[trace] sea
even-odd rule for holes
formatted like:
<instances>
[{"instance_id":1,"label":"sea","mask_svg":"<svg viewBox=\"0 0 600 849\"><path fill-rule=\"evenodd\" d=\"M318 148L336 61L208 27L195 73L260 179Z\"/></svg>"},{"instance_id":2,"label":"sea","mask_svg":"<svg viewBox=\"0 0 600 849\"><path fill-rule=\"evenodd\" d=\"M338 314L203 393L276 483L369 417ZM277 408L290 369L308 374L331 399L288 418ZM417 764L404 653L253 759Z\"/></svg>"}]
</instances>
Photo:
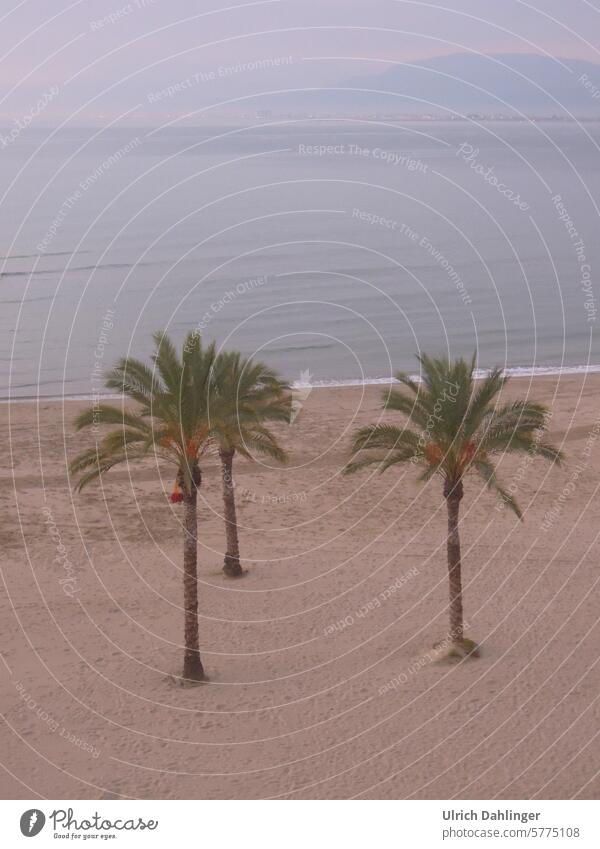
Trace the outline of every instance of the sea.
<instances>
[{"instance_id":1,"label":"sea","mask_svg":"<svg viewBox=\"0 0 600 849\"><path fill-rule=\"evenodd\" d=\"M215 125L149 127L37 128L0 132L0 398L87 397L102 390L104 374L120 356L150 357L153 332L165 331L180 345L189 331L270 364L292 383L318 385L388 382L397 370L418 373L417 354L476 357L479 370L499 366L516 375L600 370L600 351L596 329L600 299L600 123L553 120L404 120L389 115L340 119L264 115Z\"/></svg>"}]
</instances>

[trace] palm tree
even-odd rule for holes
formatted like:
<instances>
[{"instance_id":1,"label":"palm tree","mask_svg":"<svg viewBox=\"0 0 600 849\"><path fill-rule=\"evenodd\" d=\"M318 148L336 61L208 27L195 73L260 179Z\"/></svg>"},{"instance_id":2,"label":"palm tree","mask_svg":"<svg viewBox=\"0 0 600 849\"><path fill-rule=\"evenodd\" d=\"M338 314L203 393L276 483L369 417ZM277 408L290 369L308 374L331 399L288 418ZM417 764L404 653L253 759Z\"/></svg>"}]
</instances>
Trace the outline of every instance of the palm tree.
<instances>
[{"instance_id":1,"label":"palm tree","mask_svg":"<svg viewBox=\"0 0 600 849\"><path fill-rule=\"evenodd\" d=\"M262 363L243 358L239 352L225 352L219 355L215 369L215 381L219 398L219 420L215 422L214 433L220 455L223 487L224 515L226 531L226 549L223 571L227 577L241 577L244 573L241 568L233 475L233 462L236 452L248 459L254 459L256 454L266 455L280 462L286 462L287 456L274 435L265 425L266 421L289 422L291 407L290 386L280 379L277 373Z\"/></svg>"},{"instance_id":2,"label":"palm tree","mask_svg":"<svg viewBox=\"0 0 600 849\"><path fill-rule=\"evenodd\" d=\"M351 452L354 457L344 469L348 474L371 464L378 465L381 472L397 464L411 462L421 467L420 481L427 481L437 474L442 478L448 518L447 553L449 580L449 602L450 628L448 640L450 656L459 657L478 653L476 644L464 636L459 519L459 509L463 494L463 480L469 472L478 473L494 493L522 520L522 513L513 496L502 487L497 477L493 457L509 452L522 452L558 463L564 458L561 452L544 439L548 418L546 406L526 400L502 404L491 404L507 382L500 369L494 369L482 381L474 382L475 355L470 363L462 359L452 362L423 355L418 357L421 366L422 383L401 372L395 376L404 388L384 391L384 409L401 412L417 430L382 423L361 428L355 434Z\"/></svg>"},{"instance_id":3,"label":"palm tree","mask_svg":"<svg viewBox=\"0 0 600 849\"><path fill-rule=\"evenodd\" d=\"M135 410L108 404L100 404L78 416L74 422L77 431L89 428L96 434L100 426L115 426L95 446L79 454L70 464L70 474L80 475L75 488L79 491L113 467L149 457L159 457L173 465L175 473L175 488L170 500L183 503L184 555L184 649L183 678L198 681L206 679L199 651L197 566L197 491L201 484L200 458L210 442L212 430L211 416L219 414L213 379L216 356L214 343L204 349L199 334L189 334L185 342L181 358L167 336L160 332L154 334L155 352L152 358L152 368L136 358L122 358L106 378L106 388L121 393L137 405Z\"/></svg>"}]
</instances>

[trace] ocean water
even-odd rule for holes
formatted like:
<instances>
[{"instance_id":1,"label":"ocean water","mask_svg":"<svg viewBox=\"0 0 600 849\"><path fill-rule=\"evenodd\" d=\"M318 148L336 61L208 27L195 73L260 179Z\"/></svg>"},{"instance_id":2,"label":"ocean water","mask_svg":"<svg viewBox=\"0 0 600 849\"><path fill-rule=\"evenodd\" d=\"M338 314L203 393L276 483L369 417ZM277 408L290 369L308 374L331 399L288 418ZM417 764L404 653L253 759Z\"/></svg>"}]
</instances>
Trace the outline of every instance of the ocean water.
<instances>
[{"instance_id":1,"label":"ocean water","mask_svg":"<svg viewBox=\"0 0 600 849\"><path fill-rule=\"evenodd\" d=\"M269 362L293 382L322 384L386 380L397 369L415 371L415 353L477 356L480 369L500 365L517 374L598 367L600 356L595 330L600 293L596 272L600 258L600 123L437 122L290 120L269 120L266 125L153 129L139 128L26 131L0 151L0 322L0 397L87 395L101 387L101 375L121 354L150 355L152 331L165 329L180 341L191 330Z\"/></svg>"}]
</instances>

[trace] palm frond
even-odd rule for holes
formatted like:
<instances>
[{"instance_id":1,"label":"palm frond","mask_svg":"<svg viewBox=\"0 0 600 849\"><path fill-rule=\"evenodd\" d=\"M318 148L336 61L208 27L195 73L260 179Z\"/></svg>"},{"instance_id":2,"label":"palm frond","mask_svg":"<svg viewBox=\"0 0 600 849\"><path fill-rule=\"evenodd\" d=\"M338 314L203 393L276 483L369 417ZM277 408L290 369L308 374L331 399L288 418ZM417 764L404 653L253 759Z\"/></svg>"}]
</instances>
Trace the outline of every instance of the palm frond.
<instances>
[{"instance_id":1,"label":"palm frond","mask_svg":"<svg viewBox=\"0 0 600 849\"><path fill-rule=\"evenodd\" d=\"M462 429L465 439L470 439L480 426L483 419L490 411L489 406L507 382L507 378L503 377L501 368L494 368L487 376L482 379L477 387L472 383L463 422Z\"/></svg>"},{"instance_id":2,"label":"palm frond","mask_svg":"<svg viewBox=\"0 0 600 849\"><path fill-rule=\"evenodd\" d=\"M480 458L476 458L473 462L473 466L485 480L488 488L497 494L503 503L507 505L521 521L523 518L523 514L518 504L512 495L502 487L497 478L496 470L492 463Z\"/></svg>"},{"instance_id":3,"label":"palm frond","mask_svg":"<svg viewBox=\"0 0 600 849\"><path fill-rule=\"evenodd\" d=\"M215 345L203 347L199 337L188 336L181 359L170 339L162 333L155 333L154 338L156 349L152 359L154 369L133 358L122 358L106 378L107 387L122 392L140 405L134 411L107 404L101 404L80 414L74 423L77 430L113 427L97 443L96 447L80 453L71 463L72 474L82 474L77 487L85 486L88 482L119 463L128 463L152 454L172 462L179 469L193 466L202 452L205 442L211 438L211 411L218 399L213 380Z\"/></svg>"},{"instance_id":4,"label":"palm frond","mask_svg":"<svg viewBox=\"0 0 600 849\"><path fill-rule=\"evenodd\" d=\"M161 377L168 392L177 398L181 395L182 363L175 347L170 338L163 331L158 331L153 334L156 350L152 357L153 362Z\"/></svg>"},{"instance_id":5,"label":"palm frond","mask_svg":"<svg viewBox=\"0 0 600 849\"><path fill-rule=\"evenodd\" d=\"M355 434L350 451L351 455L362 454L358 459L354 455L343 469L344 474L354 473L367 466L377 465L381 473L393 465L411 461L416 462L422 460L419 436L413 431L386 424L379 424L360 428Z\"/></svg>"},{"instance_id":6,"label":"palm frond","mask_svg":"<svg viewBox=\"0 0 600 849\"><path fill-rule=\"evenodd\" d=\"M499 483L488 456L508 451L529 452L556 463L562 462L563 454L543 437L547 427L548 411L544 405L527 400L508 403L497 408L492 404L507 382L500 368L493 369L480 381L475 381L476 354L468 361L462 358L451 362L445 357L436 358L423 353L418 356L420 367L420 382L399 371L396 376L405 389L389 388L383 392L384 409L400 413L418 429L418 433L385 423L363 427L355 432L350 449L351 458L346 471L353 471L375 464L384 470L397 463L412 459L424 467L419 479L425 482L438 472L448 480L459 480L472 469L483 475L488 483L519 516L520 512L517 504Z\"/></svg>"},{"instance_id":7,"label":"palm frond","mask_svg":"<svg viewBox=\"0 0 600 849\"><path fill-rule=\"evenodd\" d=\"M384 394L384 409L401 412L407 417L408 421L412 422L423 429L427 428L427 423L429 416L429 412L426 407L422 402L418 395L411 397L396 389L392 389L388 393Z\"/></svg>"},{"instance_id":8,"label":"palm frond","mask_svg":"<svg viewBox=\"0 0 600 849\"><path fill-rule=\"evenodd\" d=\"M352 454L365 450L377 450L381 449L392 450L403 448L410 448L415 454L418 450L419 438L413 431L390 424L378 424L363 427L356 431L352 445L350 450Z\"/></svg>"},{"instance_id":9,"label":"palm frond","mask_svg":"<svg viewBox=\"0 0 600 849\"><path fill-rule=\"evenodd\" d=\"M385 453L378 452L362 456L358 459L350 460L344 467L342 471L344 475L352 474L362 470L368 467L375 466L382 472L382 465L390 460L393 455L389 452ZM397 462L401 462L399 459ZM392 465L393 463L388 464Z\"/></svg>"},{"instance_id":10,"label":"palm frond","mask_svg":"<svg viewBox=\"0 0 600 849\"><path fill-rule=\"evenodd\" d=\"M272 436L266 436L256 431L246 435L243 445L238 445L236 450L243 454L247 459L254 459L254 454L261 454L267 456L283 464L287 462L289 458L287 453Z\"/></svg>"},{"instance_id":11,"label":"palm frond","mask_svg":"<svg viewBox=\"0 0 600 849\"><path fill-rule=\"evenodd\" d=\"M147 433L150 428L147 422L140 415L112 405L104 404L99 404L92 408L81 413L75 418L74 425L76 431L80 431L86 428L104 425L120 425L141 431L140 432Z\"/></svg>"},{"instance_id":12,"label":"palm frond","mask_svg":"<svg viewBox=\"0 0 600 849\"><path fill-rule=\"evenodd\" d=\"M251 459L253 449L284 462L286 454L273 433L265 427L265 422L289 422L291 410L291 391L288 383L280 379L275 371L263 363L242 356L238 351L221 352L215 359L213 371L213 381L215 397L211 421L211 435L227 450L234 449Z\"/></svg>"},{"instance_id":13,"label":"palm frond","mask_svg":"<svg viewBox=\"0 0 600 849\"><path fill-rule=\"evenodd\" d=\"M147 411L156 395L164 391L158 375L139 359L131 358L121 358L113 369L106 376L105 385L109 389L126 395L132 400L140 404Z\"/></svg>"},{"instance_id":14,"label":"palm frond","mask_svg":"<svg viewBox=\"0 0 600 849\"><path fill-rule=\"evenodd\" d=\"M92 448L82 452L71 461L69 471L71 475L80 475L75 485L75 490L79 492L91 482L115 466L122 464L127 464L137 459L141 456L140 452L134 450L130 452L120 452L107 453L100 448L96 449Z\"/></svg>"}]
</instances>

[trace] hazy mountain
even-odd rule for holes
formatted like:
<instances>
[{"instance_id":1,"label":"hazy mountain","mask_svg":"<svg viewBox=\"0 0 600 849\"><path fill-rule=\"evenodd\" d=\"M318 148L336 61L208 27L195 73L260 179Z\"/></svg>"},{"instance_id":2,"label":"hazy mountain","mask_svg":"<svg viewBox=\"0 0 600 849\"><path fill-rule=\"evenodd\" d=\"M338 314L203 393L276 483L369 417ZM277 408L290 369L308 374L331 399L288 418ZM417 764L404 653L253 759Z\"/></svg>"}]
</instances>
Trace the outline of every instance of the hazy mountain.
<instances>
[{"instance_id":1,"label":"hazy mountain","mask_svg":"<svg viewBox=\"0 0 600 849\"><path fill-rule=\"evenodd\" d=\"M447 115L457 113L552 115L600 116L600 66L586 61L522 54L481 55L460 53L409 63L375 65L383 70L337 80L328 67L326 76L315 64L284 58L275 62L263 60L199 69L191 59L185 68L167 73L161 65L145 72L143 90L137 78L127 79L115 90L110 89L78 118L80 123L103 123L108 114L129 112L128 122L137 125L159 124L166 120L208 120L216 113L251 114L258 112L300 115L351 115L379 113ZM71 116L87 98L85 85L79 80L64 89L40 119L39 124ZM0 125L10 125L11 115L0 111ZM28 95L31 103L36 103L40 93L32 90Z\"/></svg>"},{"instance_id":2,"label":"hazy mountain","mask_svg":"<svg viewBox=\"0 0 600 849\"><path fill-rule=\"evenodd\" d=\"M342 85L347 89L368 89L387 92L392 94L356 93L356 102L362 104L368 103L379 110L422 113L454 110L461 112L511 113L517 110L529 113L560 114L569 111L579 115L600 115L600 65L571 59L554 59L539 55L509 54L489 56L462 53L443 56L417 63L394 65L382 73L350 79Z\"/></svg>"},{"instance_id":3,"label":"hazy mountain","mask_svg":"<svg viewBox=\"0 0 600 849\"><path fill-rule=\"evenodd\" d=\"M308 87L303 91L302 79L289 79L287 88L283 87L279 94L262 95L257 92L247 103L248 109L271 110L276 114L288 112L321 115L381 113L420 114L476 113L495 114L573 115L583 117L600 116L600 66L586 61L522 54L480 55L462 53L443 56L417 62L389 65L381 72L342 80L336 87L319 87L303 82Z\"/></svg>"}]
</instances>

